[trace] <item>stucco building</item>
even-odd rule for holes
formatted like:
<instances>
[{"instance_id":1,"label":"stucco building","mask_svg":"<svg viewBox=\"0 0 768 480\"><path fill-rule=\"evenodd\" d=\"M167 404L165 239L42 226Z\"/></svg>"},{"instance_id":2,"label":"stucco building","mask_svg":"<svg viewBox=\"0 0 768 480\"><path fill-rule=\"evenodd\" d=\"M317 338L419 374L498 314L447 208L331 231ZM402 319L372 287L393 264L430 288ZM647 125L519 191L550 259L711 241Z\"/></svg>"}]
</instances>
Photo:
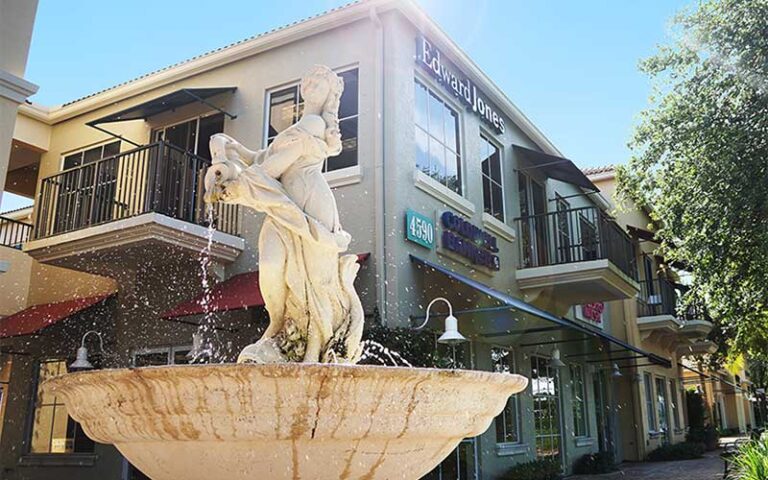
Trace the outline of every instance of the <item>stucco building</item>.
<instances>
[{"instance_id":1,"label":"stucco building","mask_svg":"<svg viewBox=\"0 0 768 480\"><path fill-rule=\"evenodd\" d=\"M344 152L323 167L362 265L357 284L369 324L407 330L422 322L428 302L439 295L453 303L462 333L471 340L456 351L456 363L465 368L518 372L531 378L531 388L514 398L485 434L464 441L430 478L499 478L514 464L551 456L568 472L582 455L602 451L635 461L659 443L680 441L684 435L678 347L706 330L687 327L670 300L648 286L658 278L642 274L649 247L641 242L643 222L614 216L611 184L584 174L551 143L449 37L410 0L371 0L356 3L225 47L57 107L21 106L10 163L26 165L15 170L14 191L34 199L34 210L3 220L21 236L9 236L2 253L18 274L0 276L1 292L11 285L20 292L0 299L0 340L3 386L0 464L5 479L60 479L143 478L113 448L88 441L61 403L37 390L41 379L66 371L85 331L96 330L103 336L106 354L94 357L99 367L186 363L192 336L202 321L200 255L208 243L209 221L202 202L202 175L210 161L207 138L221 131L259 149L295 120L302 106L297 81L312 64L327 64L346 80L340 115ZM230 360L264 329L267 319L258 290L257 238L261 216L242 208L219 206L214 211L208 277L216 283L211 300L221 359ZM443 319L437 314L427 327L439 336Z\"/></svg>"}]
</instances>

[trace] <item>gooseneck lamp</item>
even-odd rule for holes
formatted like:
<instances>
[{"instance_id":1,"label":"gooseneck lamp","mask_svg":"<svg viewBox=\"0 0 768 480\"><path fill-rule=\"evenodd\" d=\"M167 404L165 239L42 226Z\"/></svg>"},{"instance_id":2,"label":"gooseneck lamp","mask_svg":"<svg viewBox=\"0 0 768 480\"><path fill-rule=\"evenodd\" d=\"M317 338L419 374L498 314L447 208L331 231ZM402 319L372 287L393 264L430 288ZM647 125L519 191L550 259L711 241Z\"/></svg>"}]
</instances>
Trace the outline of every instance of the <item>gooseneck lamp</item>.
<instances>
[{"instance_id":1,"label":"gooseneck lamp","mask_svg":"<svg viewBox=\"0 0 768 480\"><path fill-rule=\"evenodd\" d=\"M551 359L550 360L549 365L554 368L562 368L567 365L561 360L561 354L559 349L555 347L552 351Z\"/></svg>"},{"instance_id":2,"label":"gooseneck lamp","mask_svg":"<svg viewBox=\"0 0 768 480\"><path fill-rule=\"evenodd\" d=\"M414 329L418 330L423 329L429 321L430 309L436 302L441 301L445 303L448 307L449 312L445 319L444 326L444 333L437 339L438 343L454 346L469 341L458 331L458 320L453 314L452 304L446 299L442 297L437 297L428 304L424 322L418 327Z\"/></svg>"},{"instance_id":3,"label":"gooseneck lamp","mask_svg":"<svg viewBox=\"0 0 768 480\"><path fill-rule=\"evenodd\" d=\"M81 340L81 344L76 353L76 360L68 367L73 370L90 370L95 368L88 359L88 350L85 344L86 340L89 335L94 334L98 336L99 342L100 353L105 354L103 346L103 341L102 334L96 330L86 331Z\"/></svg>"}]
</instances>

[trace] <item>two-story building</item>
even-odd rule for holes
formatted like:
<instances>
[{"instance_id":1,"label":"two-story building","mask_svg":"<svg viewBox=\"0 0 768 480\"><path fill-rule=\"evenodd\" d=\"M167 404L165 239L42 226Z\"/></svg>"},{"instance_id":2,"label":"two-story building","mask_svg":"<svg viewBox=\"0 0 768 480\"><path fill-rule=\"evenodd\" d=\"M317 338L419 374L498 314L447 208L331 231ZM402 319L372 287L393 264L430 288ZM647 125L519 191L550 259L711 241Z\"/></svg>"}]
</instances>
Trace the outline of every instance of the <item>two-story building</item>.
<instances>
[{"instance_id":1,"label":"two-story building","mask_svg":"<svg viewBox=\"0 0 768 480\"><path fill-rule=\"evenodd\" d=\"M87 341L97 366L116 367L187 363L193 336L203 325L215 340L215 361L232 361L241 348L259 336L268 321L259 290L257 237L262 216L246 209L219 204L209 216L202 201L202 177L209 163L208 137L222 131L252 148L261 148L297 119L303 105L297 82L314 63L331 66L346 82L339 115L344 150L324 165L325 177L334 189L344 228L350 232L362 265L357 284L369 323L408 330L421 323L428 303L437 296L450 300L467 342L448 354L463 368L518 372L532 379L530 389L514 397L486 433L467 440L429 476L436 479L499 478L514 464L541 458L554 458L566 473L582 455L603 451L619 460L638 456L632 417L643 397L634 376L639 364L647 371L676 372L676 358L667 342L636 329L637 303L645 277L638 276L638 242L612 215L610 197L563 155L449 37L410 0L371 0L358 2L242 41L54 108L26 105L19 109L6 189L35 199L29 221L11 216L5 223L23 222L24 237L5 241L11 265L42 284L43 294L0 306L6 316L0 320L4 417L0 433L0 466L6 479L60 479L143 478L113 447L92 443L68 416L62 401L39 390L41 380L66 371L78 346ZM439 335L443 317L434 314L427 328ZM676 393L672 373L659 378ZM55 269L56 274L39 278L34 269ZM202 299L203 279L216 284ZM47 295L46 288L68 290L68 295ZM103 349L96 336L83 337L90 330L102 335Z\"/></svg>"}]
</instances>

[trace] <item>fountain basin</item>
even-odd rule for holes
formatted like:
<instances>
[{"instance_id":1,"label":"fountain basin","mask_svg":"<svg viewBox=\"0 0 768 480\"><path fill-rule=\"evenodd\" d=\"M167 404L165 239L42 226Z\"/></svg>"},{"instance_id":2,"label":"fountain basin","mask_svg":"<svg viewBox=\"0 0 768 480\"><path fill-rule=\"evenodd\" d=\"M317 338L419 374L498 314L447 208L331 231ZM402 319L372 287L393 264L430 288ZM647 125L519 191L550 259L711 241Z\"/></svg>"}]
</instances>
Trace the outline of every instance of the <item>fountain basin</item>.
<instances>
[{"instance_id":1,"label":"fountain basin","mask_svg":"<svg viewBox=\"0 0 768 480\"><path fill-rule=\"evenodd\" d=\"M154 480L267 479L416 479L429 472L455 448L462 439L483 433L505 405L509 396L525 389L528 380L523 376L476 371L319 364L222 364L91 371L68 374L46 381L44 388L63 399L70 414L96 442L114 444L129 461Z\"/></svg>"}]
</instances>

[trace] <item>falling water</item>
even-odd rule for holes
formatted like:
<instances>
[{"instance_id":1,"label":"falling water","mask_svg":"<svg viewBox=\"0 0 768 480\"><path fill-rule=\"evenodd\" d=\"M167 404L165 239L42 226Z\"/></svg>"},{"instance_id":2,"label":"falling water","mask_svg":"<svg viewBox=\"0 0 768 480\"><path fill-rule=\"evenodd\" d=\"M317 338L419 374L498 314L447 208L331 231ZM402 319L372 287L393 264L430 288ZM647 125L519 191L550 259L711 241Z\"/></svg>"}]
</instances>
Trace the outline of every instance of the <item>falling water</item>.
<instances>
[{"instance_id":1,"label":"falling water","mask_svg":"<svg viewBox=\"0 0 768 480\"><path fill-rule=\"evenodd\" d=\"M369 360L373 360L382 365L412 367L414 366L404 358L397 352L392 351L380 343L370 340L365 340L362 342L363 348L363 352L360 361Z\"/></svg>"},{"instance_id":2,"label":"falling water","mask_svg":"<svg viewBox=\"0 0 768 480\"><path fill-rule=\"evenodd\" d=\"M209 361L221 361L221 349L216 347L220 345L217 328L215 328L216 316L213 309L212 286L209 281L209 272L212 261L211 253L215 228L213 204L206 203L206 217L207 229L206 233L207 243L200 253L199 258L203 295L200 302L204 312L202 320L194 336L193 348L189 355L191 363L201 363Z\"/></svg>"}]
</instances>

